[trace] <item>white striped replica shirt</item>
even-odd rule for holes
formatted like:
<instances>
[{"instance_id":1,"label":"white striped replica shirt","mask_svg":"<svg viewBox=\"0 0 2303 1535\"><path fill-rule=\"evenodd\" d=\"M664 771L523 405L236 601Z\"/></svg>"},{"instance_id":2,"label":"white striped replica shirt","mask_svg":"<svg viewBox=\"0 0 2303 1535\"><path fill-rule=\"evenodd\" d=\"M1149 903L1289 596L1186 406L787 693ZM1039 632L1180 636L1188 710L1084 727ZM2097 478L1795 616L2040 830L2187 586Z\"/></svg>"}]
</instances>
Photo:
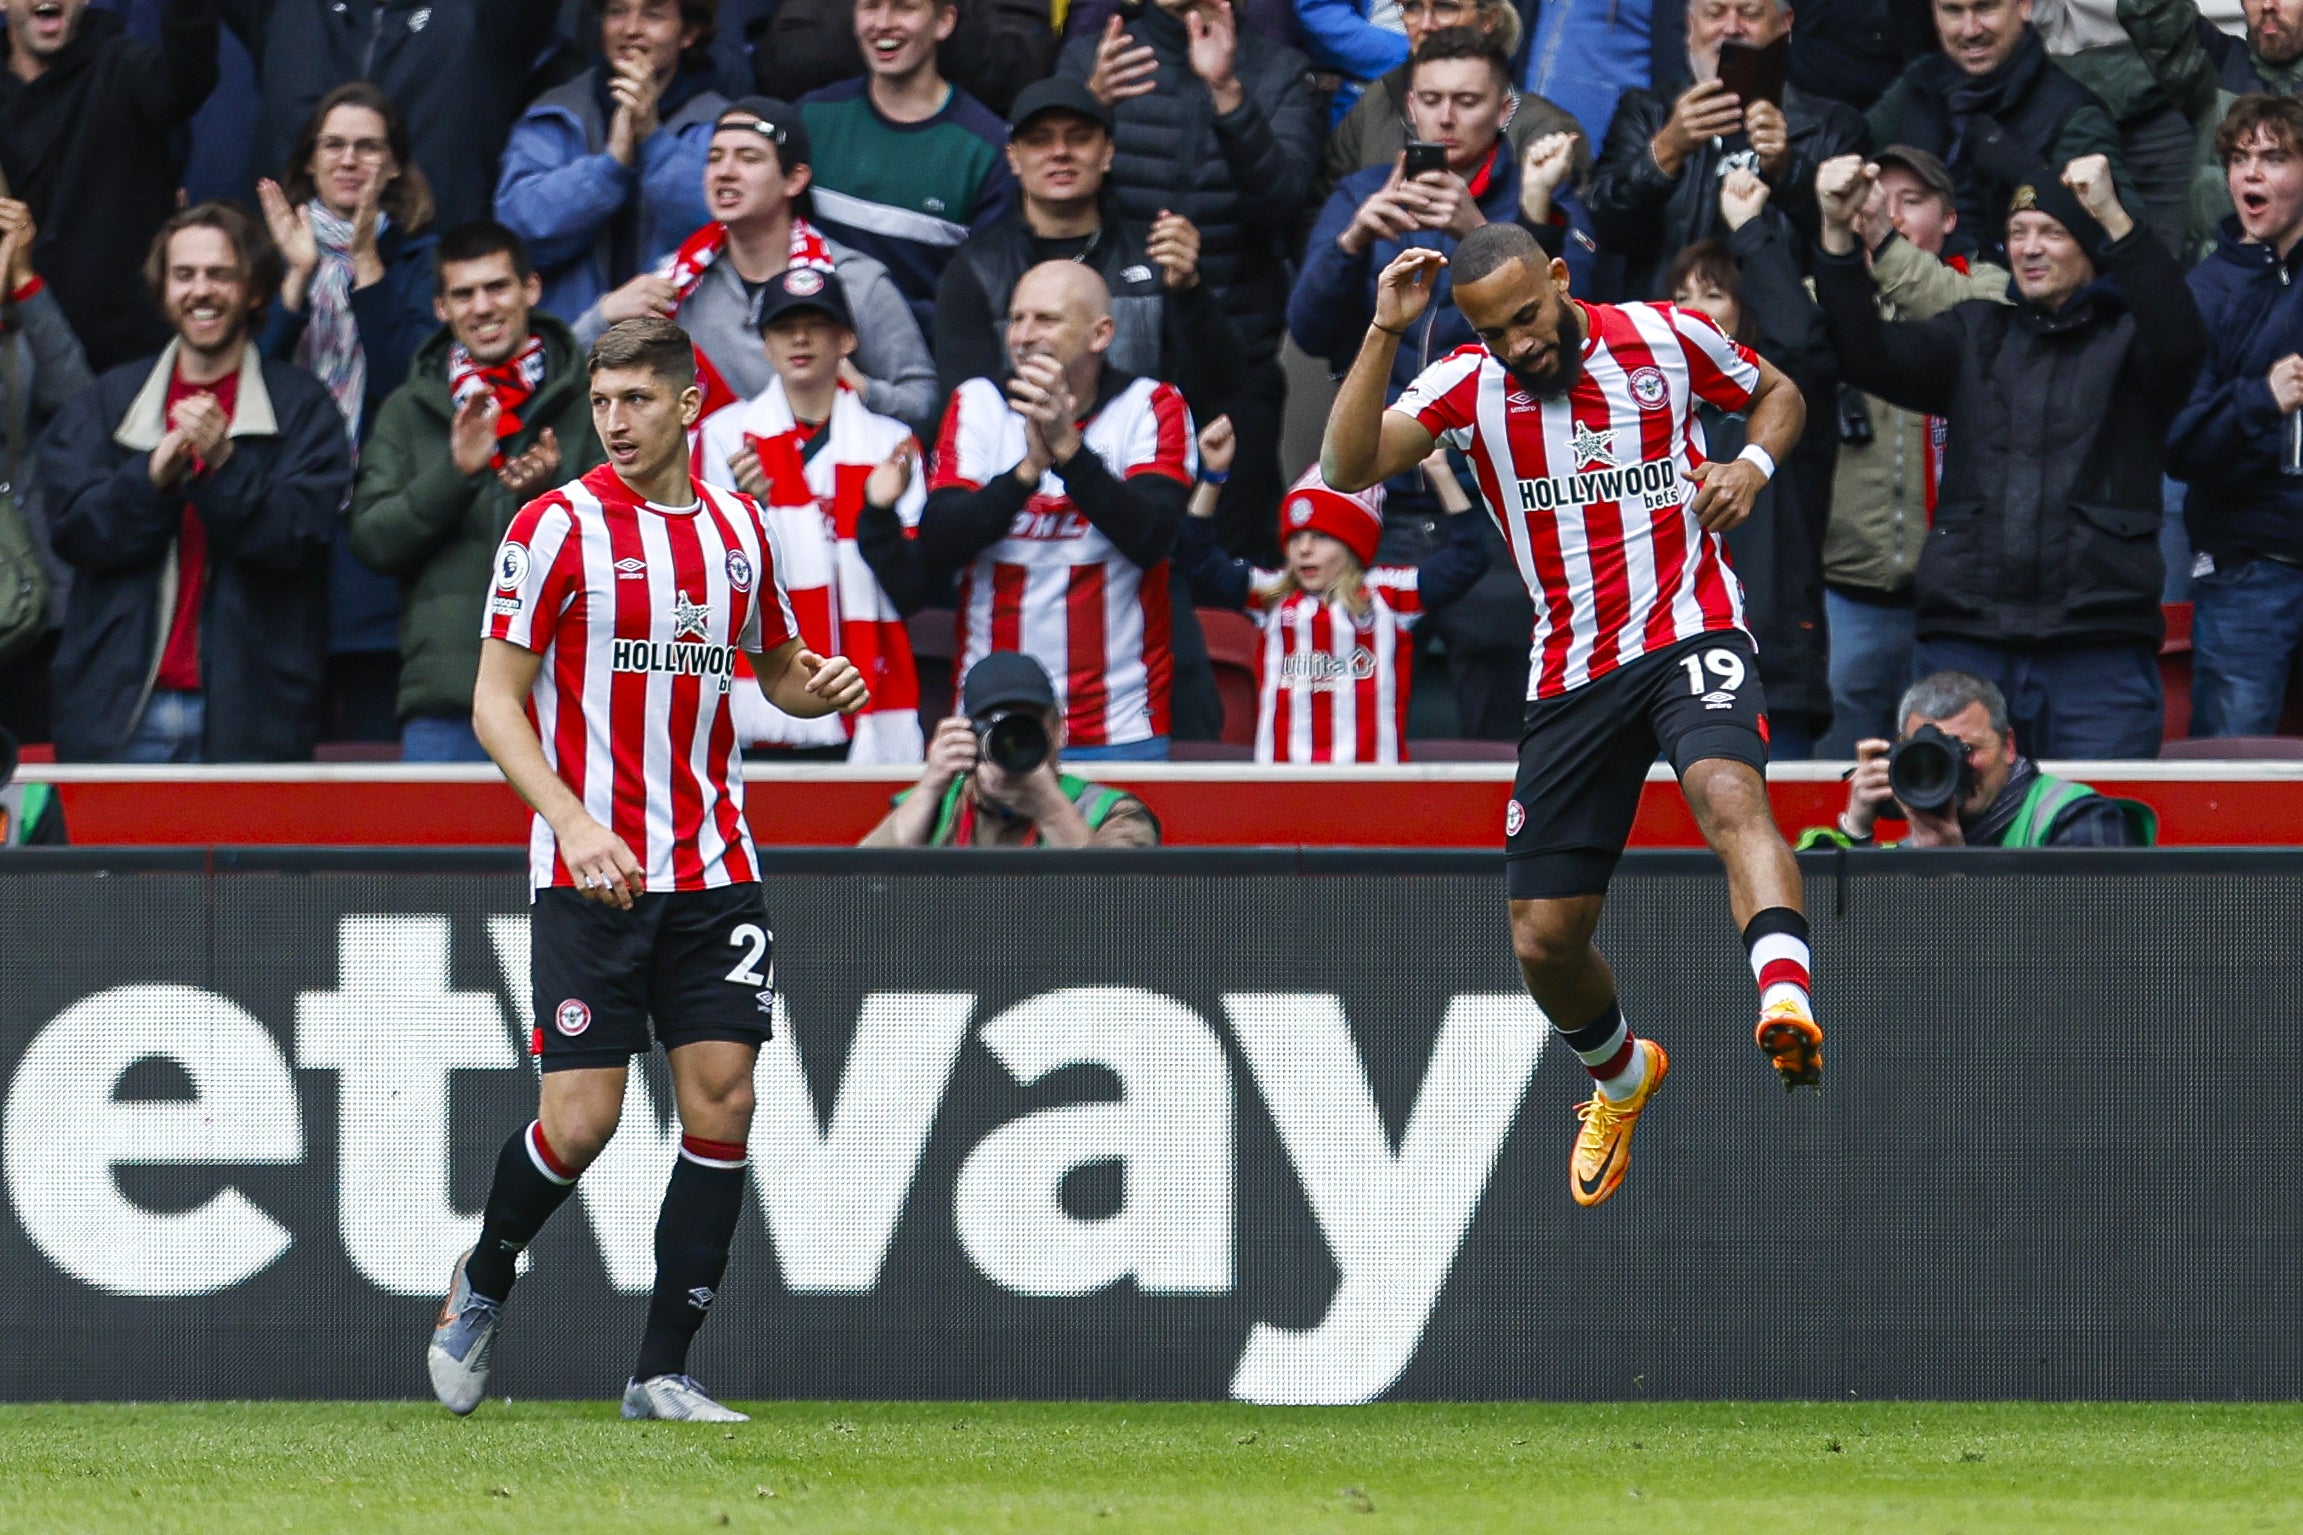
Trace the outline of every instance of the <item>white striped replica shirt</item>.
<instances>
[{"instance_id":1,"label":"white striped replica shirt","mask_svg":"<svg viewBox=\"0 0 2303 1535\"><path fill-rule=\"evenodd\" d=\"M1046 667L1065 711L1068 740L1082 747L1133 743L1168 734L1172 668L1169 564L1164 558L1147 571L1128 558L1080 512L1051 468L1012 523L1008 536L983 552L960 578L958 675L992 651L1022 651ZM1136 377L1083 425L1084 451L1093 452L1117 480L1158 473L1189 487L1198 475L1193 425L1181 395L1172 385ZM977 377L956 389L944 419L929 491L955 486L973 490L1014 469L1025 457L1025 424L995 381Z\"/></svg>"},{"instance_id":2,"label":"white striped replica shirt","mask_svg":"<svg viewBox=\"0 0 2303 1535\"><path fill-rule=\"evenodd\" d=\"M1396 763L1402 761L1412 657L1409 632L1423 615L1416 569L1384 566L1367 569L1362 579L1369 607L1355 616L1344 603L1294 590L1284 597L1265 596L1278 573L1257 571L1249 602L1262 628L1256 761L1262 762Z\"/></svg>"},{"instance_id":3,"label":"white striped replica shirt","mask_svg":"<svg viewBox=\"0 0 2303 1535\"><path fill-rule=\"evenodd\" d=\"M735 490L734 464L742 454L754 454L770 487L762 515L774 550L777 574L809 648L823 655L843 655L857 665L871 691L870 701L858 715L798 719L773 706L754 687L735 691L741 743L815 747L848 745L850 763L911 763L924 756L916 668L904 623L856 546L856 531L870 473L901 446L911 445L915 463L920 455L909 427L868 410L855 390L840 386L830 413L813 438L798 427L781 379L774 379L760 395L716 412L704 421L697 472L712 484ZM924 475L915 471L894 510L906 529L917 527L925 498Z\"/></svg>"},{"instance_id":4,"label":"white striped replica shirt","mask_svg":"<svg viewBox=\"0 0 2303 1535\"><path fill-rule=\"evenodd\" d=\"M1707 461L1696 401L1738 411L1748 403L1761 379L1757 358L1698 312L1661 304L1593 305L1570 299L1584 326L1581 374L1563 397L1541 398L1529 392L1484 347L1466 346L1425 370L1390 408L1407 414L1470 457L1486 504L1494 510L1534 605L1529 698L1557 697L1647 653L1714 631L1744 630L1742 594L1719 535L1703 531L1689 510L1697 489L1690 472Z\"/></svg>"},{"instance_id":5,"label":"white striped replica shirt","mask_svg":"<svg viewBox=\"0 0 2303 1535\"><path fill-rule=\"evenodd\" d=\"M544 660L528 704L546 759L591 815L622 838L645 871L647 892L698 890L757 880L759 865L744 817L740 754L730 702L738 653L770 652L798 633L757 507L749 498L692 479L695 505L673 509L637 498L608 464L525 505L499 545L483 633L540 654ZM534 888L573 885L548 824L537 815L531 831L531 878Z\"/></svg>"}]
</instances>

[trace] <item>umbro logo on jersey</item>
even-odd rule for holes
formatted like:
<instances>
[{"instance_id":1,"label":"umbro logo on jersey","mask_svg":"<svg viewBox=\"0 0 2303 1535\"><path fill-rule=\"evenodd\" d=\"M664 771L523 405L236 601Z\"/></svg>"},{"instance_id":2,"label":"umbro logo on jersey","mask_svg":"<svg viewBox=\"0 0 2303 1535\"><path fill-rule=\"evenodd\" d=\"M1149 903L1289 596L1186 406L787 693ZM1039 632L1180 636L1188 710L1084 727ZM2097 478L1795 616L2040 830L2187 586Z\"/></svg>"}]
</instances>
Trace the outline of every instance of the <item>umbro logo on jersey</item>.
<instances>
[{"instance_id":1,"label":"umbro logo on jersey","mask_svg":"<svg viewBox=\"0 0 2303 1535\"><path fill-rule=\"evenodd\" d=\"M715 1290L707 1286L696 1286L686 1292L688 1303L698 1311L707 1311L715 1299Z\"/></svg>"},{"instance_id":2,"label":"umbro logo on jersey","mask_svg":"<svg viewBox=\"0 0 2303 1535\"><path fill-rule=\"evenodd\" d=\"M644 579L646 571L645 562L637 557L627 557L615 562L613 567L617 574L617 579L628 580Z\"/></svg>"},{"instance_id":3,"label":"umbro logo on jersey","mask_svg":"<svg viewBox=\"0 0 2303 1535\"><path fill-rule=\"evenodd\" d=\"M677 590L675 596L674 618L675 624L674 639L692 636L709 639L710 610L708 606L691 602L683 590Z\"/></svg>"},{"instance_id":4,"label":"umbro logo on jersey","mask_svg":"<svg viewBox=\"0 0 2303 1535\"><path fill-rule=\"evenodd\" d=\"M1506 402L1508 407L1521 409L1532 408L1538 403L1532 395L1523 390L1513 389L1506 393Z\"/></svg>"},{"instance_id":5,"label":"umbro logo on jersey","mask_svg":"<svg viewBox=\"0 0 2303 1535\"><path fill-rule=\"evenodd\" d=\"M1638 497L1649 498L1649 506L1675 504L1679 498L1678 468L1670 459L1641 461L1628 466L1517 481L1521 511L1533 511L1619 502Z\"/></svg>"},{"instance_id":6,"label":"umbro logo on jersey","mask_svg":"<svg viewBox=\"0 0 2303 1535\"><path fill-rule=\"evenodd\" d=\"M1572 434L1571 455L1576 466L1581 468L1595 462L1611 468L1618 467L1617 450L1617 435L1615 431L1589 428L1581 423L1575 423Z\"/></svg>"},{"instance_id":7,"label":"umbro logo on jersey","mask_svg":"<svg viewBox=\"0 0 2303 1535\"><path fill-rule=\"evenodd\" d=\"M776 994L772 987L754 992L759 1012L773 1014Z\"/></svg>"},{"instance_id":8,"label":"umbro logo on jersey","mask_svg":"<svg viewBox=\"0 0 2303 1535\"><path fill-rule=\"evenodd\" d=\"M1702 695L1701 701L1705 710L1725 710L1733 708L1736 701L1734 693L1716 690Z\"/></svg>"}]
</instances>

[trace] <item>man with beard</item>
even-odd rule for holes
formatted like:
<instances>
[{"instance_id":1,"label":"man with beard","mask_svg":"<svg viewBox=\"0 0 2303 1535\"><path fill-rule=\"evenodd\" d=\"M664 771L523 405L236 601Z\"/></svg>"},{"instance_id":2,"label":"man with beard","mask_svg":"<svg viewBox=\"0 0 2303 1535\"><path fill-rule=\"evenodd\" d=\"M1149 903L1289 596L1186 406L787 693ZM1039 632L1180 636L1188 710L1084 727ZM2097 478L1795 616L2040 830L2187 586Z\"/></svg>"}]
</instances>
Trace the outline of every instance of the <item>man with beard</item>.
<instances>
[{"instance_id":1,"label":"man with beard","mask_svg":"<svg viewBox=\"0 0 2303 1535\"><path fill-rule=\"evenodd\" d=\"M1660 751L1671 760L1698 824L1727 867L1730 902L1762 993L1756 1041L1789 1087L1820 1084L1822 1031L1813 1018L1800 877L1765 793L1766 724L1756 659L1721 536L1743 520L1804 429L1805 403L1789 379L1698 314L1661 304L1590 305L1568 295L1568 269L1514 222L1473 229L1450 256L1407 249L1381 273L1374 319L1330 412L1320 464L1330 486L1355 492L1421 462L1442 441L1467 455L1535 604L1531 675L1519 770L1505 818L1506 880L1515 952L1530 992L1596 1081L1571 1158L1570 1195L1583 1206L1600 1204L1623 1183L1634 1125L1668 1069L1664 1050L1627 1027L1609 967L1592 943L1606 888L1628 837L1648 767ZM1396 348L1427 307L1441 267L1450 270L1455 305L1480 339L1428 368L1388 410L1383 402ZM1695 413L1699 401L1748 414L1748 446L1731 462L1708 462Z\"/></svg>"},{"instance_id":2,"label":"man with beard","mask_svg":"<svg viewBox=\"0 0 2303 1535\"><path fill-rule=\"evenodd\" d=\"M2217 245L2217 223L2233 213L2223 158L2217 151L2216 132L2237 99L2251 94L2284 97L2303 93L2303 0L2243 0L2245 41L2232 38L2204 18L2194 0L2120 0L2117 16L2167 99L2192 120L2195 136L2187 251L2194 256Z\"/></svg>"}]
</instances>

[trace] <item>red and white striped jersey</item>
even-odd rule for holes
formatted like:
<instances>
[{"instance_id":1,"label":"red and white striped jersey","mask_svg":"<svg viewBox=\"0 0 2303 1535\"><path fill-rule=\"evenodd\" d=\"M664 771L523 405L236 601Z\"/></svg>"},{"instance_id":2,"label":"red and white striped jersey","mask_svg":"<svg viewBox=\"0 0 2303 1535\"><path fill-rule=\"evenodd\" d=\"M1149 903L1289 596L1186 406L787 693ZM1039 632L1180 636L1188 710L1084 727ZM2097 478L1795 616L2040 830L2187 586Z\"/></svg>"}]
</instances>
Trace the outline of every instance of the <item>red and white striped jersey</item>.
<instances>
[{"instance_id":1,"label":"red and white striped jersey","mask_svg":"<svg viewBox=\"0 0 2303 1535\"><path fill-rule=\"evenodd\" d=\"M859 395L842 385L814 441L799 430L781 379L772 379L762 394L711 414L704 422L696 472L712 484L735 490L734 464L742 453L755 454L770 486L761 514L774 551L777 572L806 646L825 656L844 655L858 667L872 695L860 714L798 719L773 706L755 687L735 690L741 742L811 747L848 745L851 764L920 762L923 752L916 669L905 624L857 548L857 524L871 472L902 445L918 450L909 427L866 409ZM894 510L905 527L917 527L925 497L922 474L915 471Z\"/></svg>"},{"instance_id":2,"label":"red and white striped jersey","mask_svg":"<svg viewBox=\"0 0 2303 1535\"><path fill-rule=\"evenodd\" d=\"M1750 401L1760 377L1757 357L1698 312L1663 304L1591 305L1572 299L1585 331L1581 375L1563 397L1546 399L1529 392L1483 347L1466 346L1425 370L1393 405L1469 456L1486 502L1493 509L1535 606L1529 698L1557 697L1643 655L1711 631L1743 629L1742 593L1718 535L1704 532L1689 511L1697 489L1689 474L1707 460L1696 401L1738 411Z\"/></svg>"},{"instance_id":3,"label":"red and white striped jersey","mask_svg":"<svg viewBox=\"0 0 2303 1535\"><path fill-rule=\"evenodd\" d=\"M1270 596L1281 579L1277 573L1257 571L1248 600L1262 627L1256 761L1394 763L1405 760L1405 724L1410 690L1412 651L1406 636L1423 614L1416 568L1383 566L1368 569L1361 578L1370 606L1357 616L1343 603L1296 590L1283 597Z\"/></svg>"},{"instance_id":4,"label":"red and white striped jersey","mask_svg":"<svg viewBox=\"0 0 2303 1535\"><path fill-rule=\"evenodd\" d=\"M1048 670L1065 710L1069 742L1080 747L1125 744L1168 734L1172 668L1169 564L1163 559L1147 571L1122 554L1076 507L1051 469L1013 521L1008 536L985 551L962 576L959 593L959 675L993 650L1029 653ZM1158 473L1190 486L1198 474L1193 425L1181 395L1172 385L1137 377L1118 390L1083 427L1084 443L1118 479ZM929 489L976 489L1014 468L1025 457L1025 425L997 383L978 377L956 389L944 419Z\"/></svg>"},{"instance_id":5,"label":"red and white striped jersey","mask_svg":"<svg viewBox=\"0 0 2303 1535\"><path fill-rule=\"evenodd\" d=\"M499 547L483 633L540 654L544 660L528 704L546 759L591 815L622 838L645 870L647 892L703 889L759 879L758 862L743 815L740 754L730 704L737 654L770 652L798 633L757 507L746 497L693 480L697 503L677 509L644 502L606 464L523 507ZM531 880L536 888L573 885L548 824L538 815L531 832Z\"/></svg>"}]
</instances>

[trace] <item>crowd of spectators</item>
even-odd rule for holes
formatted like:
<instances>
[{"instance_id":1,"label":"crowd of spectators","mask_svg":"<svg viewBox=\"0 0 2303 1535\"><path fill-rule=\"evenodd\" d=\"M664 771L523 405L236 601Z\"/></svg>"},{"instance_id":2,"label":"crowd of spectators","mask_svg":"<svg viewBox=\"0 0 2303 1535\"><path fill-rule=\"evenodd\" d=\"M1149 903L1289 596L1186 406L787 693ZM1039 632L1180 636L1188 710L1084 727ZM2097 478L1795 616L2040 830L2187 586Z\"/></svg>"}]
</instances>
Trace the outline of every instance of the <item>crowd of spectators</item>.
<instances>
[{"instance_id":1,"label":"crowd of spectators","mask_svg":"<svg viewBox=\"0 0 2303 1535\"><path fill-rule=\"evenodd\" d=\"M1806 394L1809 430L1729 549L1747 591L1778 758L1854 755L1898 734L1920 677L1956 672L2005 758L2155 756L2167 731L2165 604L2189 603L2194 735L2278 733L2303 631L2303 0L1308 0L0 0L1 582L36 610L0 633L0 729L75 761L292 761L347 741L430 761L480 758L469 709L497 541L522 502L601 463L583 388L584 349L619 319L670 316L694 336L705 382L697 471L761 501L809 644L856 658L879 702L856 721L792 721L748 705L744 734L763 753L929 764L919 803L890 817L890 838L935 841L972 802L945 792L979 745L969 726L919 717L923 675L1019 653L1038 669L1009 680L1070 762L1158 759L1228 727L1200 613L1232 609L1257 631L1255 755L1275 761L1400 761L1421 737L1517 738L1531 613L1514 555L1457 459L1347 497L1284 459L1289 397L1356 354L1387 261L1509 220L1566 263L1579 299L1677 302L1772 361ZM1476 338L1446 298L1445 272L1391 384ZM1053 754L1017 791L1068 841L1089 831ZM1702 451L1732 458L1747 423L1706 409Z\"/></svg>"}]
</instances>

